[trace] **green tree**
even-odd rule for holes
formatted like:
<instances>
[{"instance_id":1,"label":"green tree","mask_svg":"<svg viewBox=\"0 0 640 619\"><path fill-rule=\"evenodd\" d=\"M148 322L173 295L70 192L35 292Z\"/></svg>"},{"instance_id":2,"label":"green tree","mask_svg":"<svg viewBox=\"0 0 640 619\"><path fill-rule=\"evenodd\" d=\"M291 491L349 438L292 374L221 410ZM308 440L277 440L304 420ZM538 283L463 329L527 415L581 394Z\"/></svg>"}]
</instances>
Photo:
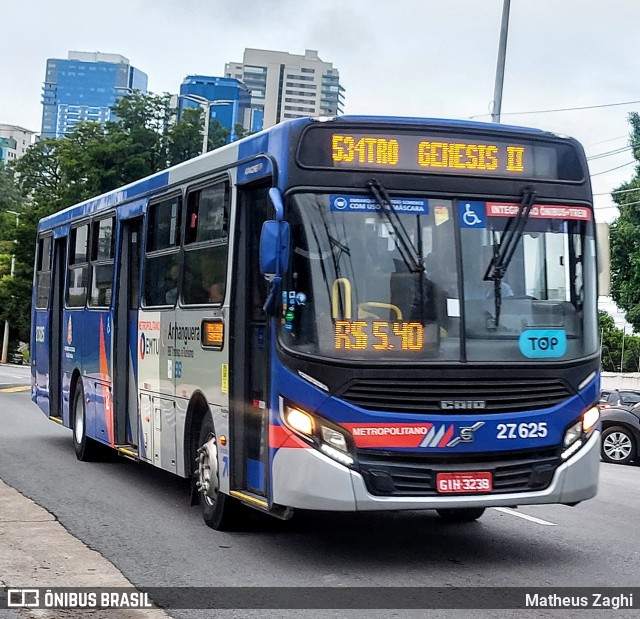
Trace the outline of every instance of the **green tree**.
<instances>
[{"instance_id":1,"label":"green tree","mask_svg":"<svg viewBox=\"0 0 640 619\"><path fill-rule=\"evenodd\" d=\"M226 144L230 135L230 131L222 126L216 119L210 121L209 125L208 140L208 151L218 148Z\"/></svg>"},{"instance_id":2,"label":"green tree","mask_svg":"<svg viewBox=\"0 0 640 619\"><path fill-rule=\"evenodd\" d=\"M619 371L620 365L620 358L622 338L622 331L616 328L614 320L607 312L599 311L599 326L601 338L601 357L602 369L606 371Z\"/></svg>"},{"instance_id":3,"label":"green tree","mask_svg":"<svg viewBox=\"0 0 640 619\"><path fill-rule=\"evenodd\" d=\"M252 135L250 131L246 130L242 124L235 124L234 129L235 129L236 139L237 140L241 139L250 135Z\"/></svg>"},{"instance_id":4,"label":"green tree","mask_svg":"<svg viewBox=\"0 0 640 619\"><path fill-rule=\"evenodd\" d=\"M0 279L10 273L10 269L11 257L14 252L14 246L16 218L15 213L18 213L22 207L22 200L13 178L13 174L4 166L0 164Z\"/></svg>"},{"instance_id":5,"label":"green tree","mask_svg":"<svg viewBox=\"0 0 640 619\"><path fill-rule=\"evenodd\" d=\"M26 278L22 260L30 254L24 252L21 233L27 213L26 202L22 197L15 182L14 176L11 170L0 166L0 326L8 320L10 324L10 339L15 340L29 341L29 313L32 283L29 278L32 266L27 269ZM12 256L14 260L14 277L11 277L11 268Z\"/></svg>"},{"instance_id":6,"label":"green tree","mask_svg":"<svg viewBox=\"0 0 640 619\"><path fill-rule=\"evenodd\" d=\"M200 108L184 108L180 122L175 123L169 130L168 137L168 149L169 165L173 165L192 158L201 154L202 144L203 118L203 110Z\"/></svg>"},{"instance_id":7,"label":"green tree","mask_svg":"<svg viewBox=\"0 0 640 619\"><path fill-rule=\"evenodd\" d=\"M601 360L603 370L614 372L638 372L640 361L640 337L625 333L623 330L617 328L613 318L607 313L603 311L599 311L599 326L601 337Z\"/></svg>"},{"instance_id":8,"label":"green tree","mask_svg":"<svg viewBox=\"0 0 640 619\"><path fill-rule=\"evenodd\" d=\"M119 100L112 108L116 119L106 124L105 129L107 137L104 163L112 173L110 177L115 183L112 188L137 180L167 167L169 160L169 129L176 110L170 106L170 94L156 95L136 92Z\"/></svg>"},{"instance_id":9,"label":"green tree","mask_svg":"<svg viewBox=\"0 0 640 619\"><path fill-rule=\"evenodd\" d=\"M28 341L36 232L39 219L74 204L135 181L199 154L201 150L203 121L202 112L198 110L176 122L176 110L170 105L170 94L159 95L134 93L119 100L113 108L114 118L103 127L96 123L80 123L69 136L59 139L47 139L36 142L12 167L12 171L0 171L0 321L10 316L12 329L11 338ZM210 123L210 147L215 147L225 142L226 137L220 135L221 126L217 123ZM12 246L15 254L15 272L13 278L7 277ZM20 212L19 225L15 226L15 217L5 215L8 210ZM16 171L15 177L8 173Z\"/></svg>"},{"instance_id":10,"label":"green tree","mask_svg":"<svg viewBox=\"0 0 640 619\"><path fill-rule=\"evenodd\" d=\"M611 195L619 208L619 217L610 225L611 263L611 294L614 301L626 314L626 319L636 331L640 331L640 114L632 113L628 116L632 129L629 143L632 148L634 158L638 161L633 178L629 181L620 185Z\"/></svg>"}]
</instances>

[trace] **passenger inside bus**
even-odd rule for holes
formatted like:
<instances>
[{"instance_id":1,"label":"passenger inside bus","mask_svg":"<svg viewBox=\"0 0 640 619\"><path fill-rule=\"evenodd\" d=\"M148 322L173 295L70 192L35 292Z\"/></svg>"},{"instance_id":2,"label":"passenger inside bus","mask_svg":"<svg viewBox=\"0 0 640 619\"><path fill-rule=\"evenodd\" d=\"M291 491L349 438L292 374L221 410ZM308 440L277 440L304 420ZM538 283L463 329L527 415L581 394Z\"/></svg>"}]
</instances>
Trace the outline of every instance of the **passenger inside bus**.
<instances>
[{"instance_id":1,"label":"passenger inside bus","mask_svg":"<svg viewBox=\"0 0 640 619\"><path fill-rule=\"evenodd\" d=\"M179 264L173 264L165 276L165 302L170 305L174 305L177 299L177 285L179 270Z\"/></svg>"},{"instance_id":2,"label":"passenger inside bus","mask_svg":"<svg viewBox=\"0 0 640 619\"><path fill-rule=\"evenodd\" d=\"M212 284L208 287L208 302L213 303L222 303L224 299L224 287L221 282L217 282Z\"/></svg>"}]
</instances>

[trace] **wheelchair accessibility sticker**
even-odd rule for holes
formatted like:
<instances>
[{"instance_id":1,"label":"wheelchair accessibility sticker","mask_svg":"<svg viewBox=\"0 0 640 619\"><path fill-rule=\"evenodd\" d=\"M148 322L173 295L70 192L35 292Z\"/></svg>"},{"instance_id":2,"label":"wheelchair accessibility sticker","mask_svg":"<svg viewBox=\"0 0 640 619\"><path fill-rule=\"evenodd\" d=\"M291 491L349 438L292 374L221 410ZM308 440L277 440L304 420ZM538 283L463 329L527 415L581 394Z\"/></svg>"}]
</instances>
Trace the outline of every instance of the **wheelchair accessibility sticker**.
<instances>
[{"instance_id":1,"label":"wheelchair accessibility sticker","mask_svg":"<svg viewBox=\"0 0 640 619\"><path fill-rule=\"evenodd\" d=\"M475 201L462 201L458 203L458 208L460 227L473 228L486 228L486 207L485 202Z\"/></svg>"},{"instance_id":2,"label":"wheelchair accessibility sticker","mask_svg":"<svg viewBox=\"0 0 640 619\"><path fill-rule=\"evenodd\" d=\"M566 331L559 329L548 329L544 330L530 329L521 333L519 340L519 347L522 354L526 357L535 359L552 358L559 358L565 355L567 350L567 342Z\"/></svg>"}]
</instances>

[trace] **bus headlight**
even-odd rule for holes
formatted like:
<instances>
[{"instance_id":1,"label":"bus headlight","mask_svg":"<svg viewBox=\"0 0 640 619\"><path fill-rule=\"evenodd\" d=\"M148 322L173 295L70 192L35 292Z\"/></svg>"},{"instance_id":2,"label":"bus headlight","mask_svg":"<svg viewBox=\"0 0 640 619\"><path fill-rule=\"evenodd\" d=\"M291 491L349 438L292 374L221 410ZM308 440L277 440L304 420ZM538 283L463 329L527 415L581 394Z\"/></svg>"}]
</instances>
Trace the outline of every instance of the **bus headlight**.
<instances>
[{"instance_id":1,"label":"bus headlight","mask_svg":"<svg viewBox=\"0 0 640 619\"><path fill-rule=\"evenodd\" d=\"M578 451L586 442L596 425L599 419L599 411L597 407L592 407L583 413L581 419L570 426L565 432L563 443L564 449L561 455L562 460L566 460Z\"/></svg>"},{"instance_id":2,"label":"bus headlight","mask_svg":"<svg viewBox=\"0 0 640 619\"><path fill-rule=\"evenodd\" d=\"M344 452L348 452L348 449L345 436L341 433L334 430L333 429L323 425L322 428L322 438L324 443L330 446L340 450Z\"/></svg>"},{"instance_id":3,"label":"bus headlight","mask_svg":"<svg viewBox=\"0 0 640 619\"><path fill-rule=\"evenodd\" d=\"M593 429L599 420L599 411L597 407L593 407L584 413L582 422L583 428L583 432L588 433Z\"/></svg>"},{"instance_id":4,"label":"bus headlight","mask_svg":"<svg viewBox=\"0 0 640 619\"><path fill-rule=\"evenodd\" d=\"M308 413L298 408L287 406L285 410L285 423L293 430L309 437L313 437L315 425L313 417Z\"/></svg>"},{"instance_id":5,"label":"bus headlight","mask_svg":"<svg viewBox=\"0 0 640 619\"><path fill-rule=\"evenodd\" d=\"M347 466L353 465L354 459L350 454L346 438L344 434L323 424L321 430L322 440L320 450L330 457Z\"/></svg>"},{"instance_id":6,"label":"bus headlight","mask_svg":"<svg viewBox=\"0 0 640 619\"><path fill-rule=\"evenodd\" d=\"M321 452L345 466L352 466L355 461L350 446L349 435L338 426L306 411L297 406L284 404L281 410L282 419L288 428L308 441Z\"/></svg>"},{"instance_id":7,"label":"bus headlight","mask_svg":"<svg viewBox=\"0 0 640 619\"><path fill-rule=\"evenodd\" d=\"M563 443L565 447L568 447L581 437L582 433L582 421L579 421L568 428L565 434Z\"/></svg>"}]
</instances>

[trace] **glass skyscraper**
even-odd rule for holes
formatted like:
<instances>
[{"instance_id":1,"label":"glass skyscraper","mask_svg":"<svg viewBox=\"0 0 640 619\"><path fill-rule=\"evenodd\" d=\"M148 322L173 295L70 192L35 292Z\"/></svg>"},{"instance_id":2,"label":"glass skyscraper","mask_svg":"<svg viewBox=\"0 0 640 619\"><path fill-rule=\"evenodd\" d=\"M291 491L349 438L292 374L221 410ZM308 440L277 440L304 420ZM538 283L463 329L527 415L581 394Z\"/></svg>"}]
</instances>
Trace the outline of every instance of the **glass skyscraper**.
<instances>
[{"instance_id":1,"label":"glass skyscraper","mask_svg":"<svg viewBox=\"0 0 640 619\"><path fill-rule=\"evenodd\" d=\"M203 106L204 102L200 99L205 99L210 103L206 106L210 114L210 120L217 120L223 128L229 131L228 142L235 140L237 136L235 131L236 125L241 125L245 130L249 130L251 94L248 88L241 82L233 78L196 75L189 75L182 81L178 102L179 116L181 116L183 108Z\"/></svg>"},{"instance_id":2,"label":"glass skyscraper","mask_svg":"<svg viewBox=\"0 0 640 619\"><path fill-rule=\"evenodd\" d=\"M147 93L147 75L129 64L129 60L121 55L84 52L69 52L68 59L48 59L43 90L43 109L41 138L62 137L72 131L80 121L94 121L103 123L111 119L112 113L110 109L118 99L136 90Z\"/></svg>"}]
</instances>

